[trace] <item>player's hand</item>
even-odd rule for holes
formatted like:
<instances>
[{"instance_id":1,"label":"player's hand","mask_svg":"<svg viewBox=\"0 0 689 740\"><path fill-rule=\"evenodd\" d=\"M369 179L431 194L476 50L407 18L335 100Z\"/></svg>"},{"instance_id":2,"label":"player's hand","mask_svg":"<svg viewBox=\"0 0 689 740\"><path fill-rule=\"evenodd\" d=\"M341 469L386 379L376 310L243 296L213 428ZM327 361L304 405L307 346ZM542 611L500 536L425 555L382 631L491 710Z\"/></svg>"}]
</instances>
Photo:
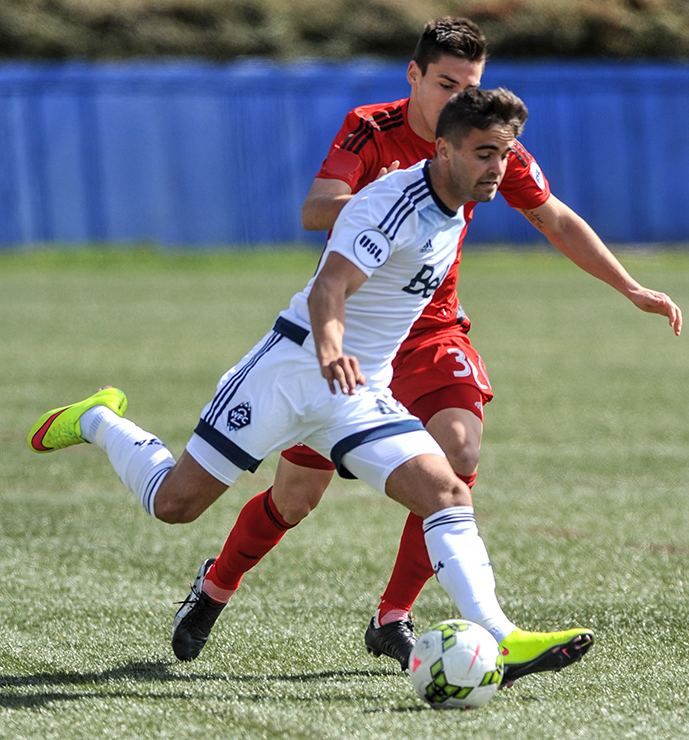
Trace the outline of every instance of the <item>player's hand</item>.
<instances>
[{"instance_id":1,"label":"player's hand","mask_svg":"<svg viewBox=\"0 0 689 740\"><path fill-rule=\"evenodd\" d=\"M360 369L358 359L354 356L344 355L321 367L321 373L327 382L331 393L336 396L338 385L344 395L355 395L357 385L361 385L365 384L366 380Z\"/></svg>"},{"instance_id":2,"label":"player's hand","mask_svg":"<svg viewBox=\"0 0 689 740\"><path fill-rule=\"evenodd\" d=\"M683 323L683 317L681 309L674 302L669 296L664 293L642 287L628 295L630 300L640 309L646 312L659 314L667 317L668 321L676 336L680 335Z\"/></svg>"},{"instance_id":3,"label":"player's hand","mask_svg":"<svg viewBox=\"0 0 689 740\"><path fill-rule=\"evenodd\" d=\"M389 166L381 168L376 176L376 180L377 179L388 173L398 170L400 166L400 160L394 160Z\"/></svg>"}]
</instances>

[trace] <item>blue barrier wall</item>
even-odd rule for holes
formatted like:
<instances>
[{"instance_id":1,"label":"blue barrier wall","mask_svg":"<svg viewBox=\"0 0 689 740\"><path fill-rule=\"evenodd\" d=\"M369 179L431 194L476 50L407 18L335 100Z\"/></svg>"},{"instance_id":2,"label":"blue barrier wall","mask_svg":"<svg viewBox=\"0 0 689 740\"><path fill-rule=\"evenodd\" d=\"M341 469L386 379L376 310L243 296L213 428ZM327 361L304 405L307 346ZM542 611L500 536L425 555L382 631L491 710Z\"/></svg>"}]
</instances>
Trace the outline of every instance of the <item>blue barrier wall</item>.
<instances>
[{"instance_id":1,"label":"blue barrier wall","mask_svg":"<svg viewBox=\"0 0 689 740\"><path fill-rule=\"evenodd\" d=\"M355 62L346 64L308 63L285 65L256 61L215 66L199 63L94 65L76 63L46 65L0 64L0 245L40 242L151 241L174 245L307 241L320 242L323 234L307 234L300 227L300 204L345 112L358 103L397 99L407 94L404 63ZM689 125L689 66L625 64L489 63L484 86L506 85L522 96L532 112L523 142L538 158L556 194L585 216L604 238L616 242L689 241ZM525 220L501 203L480 205L471 232L472 241L533 242L535 233Z\"/></svg>"}]
</instances>

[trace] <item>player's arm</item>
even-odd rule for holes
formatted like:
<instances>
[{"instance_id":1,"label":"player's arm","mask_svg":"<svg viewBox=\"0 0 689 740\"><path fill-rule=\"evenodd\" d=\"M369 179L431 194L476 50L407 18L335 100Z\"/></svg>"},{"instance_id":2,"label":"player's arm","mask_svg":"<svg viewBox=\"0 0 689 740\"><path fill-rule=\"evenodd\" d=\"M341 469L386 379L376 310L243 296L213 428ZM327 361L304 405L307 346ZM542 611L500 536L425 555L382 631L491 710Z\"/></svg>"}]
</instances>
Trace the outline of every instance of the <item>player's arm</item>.
<instances>
[{"instance_id":1,"label":"player's arm","mask_svg":"<svg viewBox=\"0 0 689 740\"><path fill-rule=\"evenodd\" d=\"M625 296L641 310L666 316L675 334L679 337L683 321L681 309L664 293L646 288L638 283L625 269L584 219L551 194L542 206L531 209L520 209L524 216L562 253L583 270L613 287Z\"/></svg>"},{"instance_id":2,"label":"player's arm","mask_svg":"<svg viewBox=\"0 0 689 740\"><path fill-rule=\"evenodd\" d=\"M336 179L326 179L316 177L302 206L302 226L308 230L327 230L331 228L340 212L352 196L352 189L346 182Z\"/></svg>"},{"instance_id":3,"label":"player's arm","mask_svg":"<svg viewBox=\"0 0 689 740\"><path fill-rule=\"evenodd\" d=\"M310 189L302 206L302 225L307 230L328 230L333 226L337 217L348 201L353 197L352 189L348 183L339 179L315 177ZM395 160L389 166L381 168L377 175L379 177L399 168L400 162Z\"/></svg>"},{"instance_id":4,"label":"player's arm","mask_svg":"<svg viewBox=\"0 0 689 740\"><path fill-rule=\"evenodd\" d=\"M308 300L310 319L315 346L321 369L321 373L328 383L331 393L336 394L338 384L343 394L354 395L357 385L365 384L366 380L360 370L357 358L343 353L343 345L345 306L345 300L357 290L367 279L367 275L342 255L333 252L329 254L324 264L314 281Z\"/></svg>"}]
</instances>

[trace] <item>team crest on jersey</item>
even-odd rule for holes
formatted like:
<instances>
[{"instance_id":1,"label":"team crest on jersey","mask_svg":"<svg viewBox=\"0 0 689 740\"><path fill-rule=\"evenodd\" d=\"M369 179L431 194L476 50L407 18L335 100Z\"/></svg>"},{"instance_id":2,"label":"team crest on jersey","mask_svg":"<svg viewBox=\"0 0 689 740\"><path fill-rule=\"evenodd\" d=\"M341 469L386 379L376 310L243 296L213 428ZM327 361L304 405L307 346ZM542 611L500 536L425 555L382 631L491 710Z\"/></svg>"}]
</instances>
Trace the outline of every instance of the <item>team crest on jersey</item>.
<instances>
[{"instance_id":1,"label":"team crest on jersey","mask_svg":"<svg viewBox=\"0 0 689 740\"><path fill-rule=\"evenodd\" d=\"M251 406L249 402L243 402L229 410L228 416L228 426L229 430L234 431L238 430L247 426L251 423Z\"/></svg>"},{"instance_id":2,"label":"team crest on jersey","mask_svg":"<svg viewBox=\"0 0 689 740\"><path fill-rule=\"evenodd\" d=\"M532 161L530 167L530 172L531 176L541 190L544 190L544 177L542 172L536 161Z\"/></svg>"},{"instance_id":3,"label":"team crest on jersey","mask_svg":"<svg viewBox=\"0 0 689 740\"><path fill-rule=\"evenodd\" d=\"M390 254L390 243L386 235L377 229L366 229L358 234L354 242L354 251L355 255L362 265L369 268L377 268L383 265L387 260Z\"/></svg>"}]
</instances>

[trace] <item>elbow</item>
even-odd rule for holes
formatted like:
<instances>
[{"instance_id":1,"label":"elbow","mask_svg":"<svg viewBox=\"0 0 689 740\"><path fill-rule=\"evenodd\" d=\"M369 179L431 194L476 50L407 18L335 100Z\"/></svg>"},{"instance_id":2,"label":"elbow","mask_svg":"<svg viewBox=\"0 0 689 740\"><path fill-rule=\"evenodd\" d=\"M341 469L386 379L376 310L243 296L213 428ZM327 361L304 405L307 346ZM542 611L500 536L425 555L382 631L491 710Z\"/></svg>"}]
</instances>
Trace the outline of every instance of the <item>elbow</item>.
<instances>
[{"instance_id":1,"label":"elbow","mask_svg":"<svg viewBox=\"0 0 689 740\"><path fill-rule=\"evenodd\" d=\"M338 293L338 286L331 281L327 276L318 275L313 284L307 298L307 307L311 313L315 308L319 308L331 301L333 297Z\"/></svg>"},{"instance_id":2,"label":"elbow","mask_svg":"<svg viewBox=\"0 0 689 740\"><path fill-rule=\"evenodd\" d=\"M317 279L312 286L312 287L307 298L307 307L311 315L314 307L317 303L319 299L320 285Z\"/></svg>"},{"instance_id":3,"label":"elbow","mask_svg":"<svg viewBox=\"0 0 689 740\"><path fill-rule=\"evenodd\" d=\"M320 230L323 228L318 221L316 209L314 209L313 204L308 200L304 202L301 211L301 219L302 227L306 230Z\"/></svg>"}]
</instances>

